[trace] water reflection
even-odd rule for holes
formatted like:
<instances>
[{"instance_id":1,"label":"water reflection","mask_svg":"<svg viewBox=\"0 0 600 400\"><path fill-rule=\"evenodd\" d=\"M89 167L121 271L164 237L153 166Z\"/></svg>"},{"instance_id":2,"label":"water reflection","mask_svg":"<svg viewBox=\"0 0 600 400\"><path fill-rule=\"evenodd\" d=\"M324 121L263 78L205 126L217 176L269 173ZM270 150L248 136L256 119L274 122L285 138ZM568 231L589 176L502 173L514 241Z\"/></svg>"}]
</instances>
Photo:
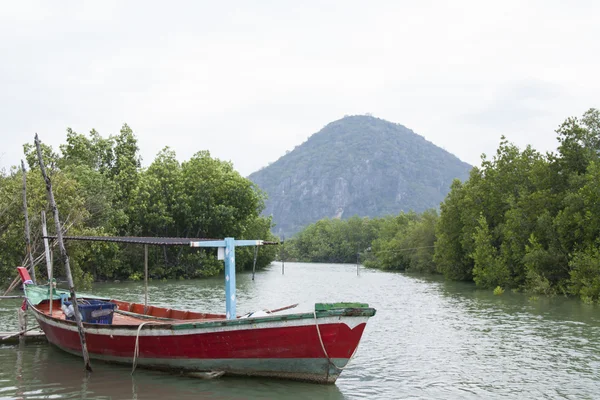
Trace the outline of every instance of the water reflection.
<instances>
[{"instance_id":1,"label":"water reflection","mask_svg":"<svg viewBox=\"0 0 600 400\"><path fill-rule=\"evenodd\" d=\"M139 399L241 399L252 398L295 399L341 399L345 398L336 386L328 386L262 379L226 378L215 380L206 380L153 371L139 370L132 377L130 368L95 361L93 366L94 373L85 372L80 359L47 345L14 346L14 352L8 352L6 347L2 349L3 369L0 381L0 399L68 398L89 399L120 399L124 398ZM10 373L8 362L9 354L14 354L14 375ZM36 352L40 356L36 360ZM28 370L23 369L24 364Z\"/></svg>"}]
</instances>

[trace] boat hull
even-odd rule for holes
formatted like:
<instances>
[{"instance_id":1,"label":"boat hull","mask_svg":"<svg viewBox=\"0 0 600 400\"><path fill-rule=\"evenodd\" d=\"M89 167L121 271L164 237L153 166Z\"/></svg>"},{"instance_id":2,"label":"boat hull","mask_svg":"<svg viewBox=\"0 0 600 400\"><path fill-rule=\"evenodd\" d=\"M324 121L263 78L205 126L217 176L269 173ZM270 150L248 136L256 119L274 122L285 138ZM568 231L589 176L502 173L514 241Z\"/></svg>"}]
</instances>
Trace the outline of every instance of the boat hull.
<instances>
[{"instance_id":1,"label":"boat hull","mask_svg":"<svg viewBox=\"0 0 600 400\"><path fill-rule=\"evenodd\" d=\"M137 342L139 352L134 362L138 367L185 372L212 371L222 371L226 374L273 377L333 384L356 350L372 309L347 312L309 313L230 320L222 320L201 322L169 323L148 321L140 325L109 325L85 324L87 348L90 358L132 365ZM36 310L35 315L49 342L72 354L81 355L80 341L75 323L50 316Z\"/></svg>"}]
</instances>

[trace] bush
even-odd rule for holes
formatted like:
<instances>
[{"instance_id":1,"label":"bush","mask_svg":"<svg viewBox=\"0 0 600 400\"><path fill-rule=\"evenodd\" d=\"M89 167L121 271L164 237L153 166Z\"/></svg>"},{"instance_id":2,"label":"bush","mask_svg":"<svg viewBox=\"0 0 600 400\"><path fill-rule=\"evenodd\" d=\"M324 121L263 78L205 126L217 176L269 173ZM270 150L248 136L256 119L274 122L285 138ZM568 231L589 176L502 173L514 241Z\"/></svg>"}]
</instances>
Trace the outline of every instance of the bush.
<instances>
[{"instance_id":1,"label":"bush","mask_svg":"<svg viewBox=\"0 0 600 400\"><path fill-rule=\"evenodd\" d=\"M600 302L600 252L597 246L590 246L583 250L575 253L569 264L571 268L570 275L570 282L569 289L571 293L579 297L586 303Z\"/></svg>"}]
</instances>

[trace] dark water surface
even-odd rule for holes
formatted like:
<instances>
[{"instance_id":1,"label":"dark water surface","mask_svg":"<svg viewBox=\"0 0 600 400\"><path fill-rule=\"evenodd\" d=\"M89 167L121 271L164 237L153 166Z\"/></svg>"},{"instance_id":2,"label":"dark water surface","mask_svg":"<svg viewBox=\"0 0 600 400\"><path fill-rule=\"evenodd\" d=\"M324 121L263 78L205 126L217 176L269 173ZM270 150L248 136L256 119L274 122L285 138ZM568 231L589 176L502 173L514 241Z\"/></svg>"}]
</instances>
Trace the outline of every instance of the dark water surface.
<instances>
[{"instance_id":1,"label":"dark water surface","mask_svg":"<svg viewBox=\"0 0 600 400\"><path fill-rule=\"evenodd\" d=\"M254 283L248 274L238 275L238 313L278 307L300 301L299 311L311 310L314 302L355 301L367 302L378 310L377 315L369 321L355 358L334 385L327 386L268 379L225 378L204 380L139 369L131 376L131 367L92 362L94 372L86 377L81 359L64 353L47 344L0 345L0 399L355 399L458 399L481 398L487 399L600 398L600 308L564 298L530 300L524 295L507 292L497 297L489 291L476 290L472 285L400 274L361 269L358 277L355 265L339 265L286 263L284 276L279 263L258 274ZM224 312L224 281L220 278L196 281L151 282L150 303L211 312ZM143 283L97 284L93 293L128 300L143 301ZM16 301L0 301L0 331L16 330Z\"/></svg>"}]
</instances>

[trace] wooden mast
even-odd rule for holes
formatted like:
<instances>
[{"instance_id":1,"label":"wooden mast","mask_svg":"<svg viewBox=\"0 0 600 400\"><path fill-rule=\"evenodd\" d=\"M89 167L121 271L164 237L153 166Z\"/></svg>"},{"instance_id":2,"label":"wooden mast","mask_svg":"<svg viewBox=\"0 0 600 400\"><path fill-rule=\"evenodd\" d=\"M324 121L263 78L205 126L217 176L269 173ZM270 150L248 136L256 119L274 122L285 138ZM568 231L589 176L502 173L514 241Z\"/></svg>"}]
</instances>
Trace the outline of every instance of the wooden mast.
<instances>
[{"instance_id":1,"label":"wooden mast","mask_svg":"<svg viewBox=\"0 0 600 400\"><path fill-rule=\"evenodd\" d=\"M42 210L41 214L42 226L42 230L45 253L45 257L47 266L48 279L49 289L49 294L50 298L49 309L50 315L52 315L53 307L53 288L54 290L53 281L53 273L52 262L50 252L47 229L46 218L45 212Z\"/></svg>"},{"instance_id":2,"label":"wooden mast","mask_svg":"<svg viewBox=\"0 0 600 400\"><path fill-rule=\"evenodd\" d=\"M47 176L41 150L40 141L36 132L35 139L36 148L41 171L46 184L47 194L51 209L53 213L56 229L56 234L61 256L64 261L71 299L74 308L75 318L78 328L85 368L86 370L91 372L92 370L86 343L85 333L80 314L73 282L68 255L64 245L58 209L54 197L50 178Z\"/></svg>"},{"instance_id":3,"label":"wooden mast","mask_svg":"<svg viewBox=\"0 0 600 400\"><path fill-rule=\"evenodd\" d=\"M26 186L26 174L25 165L23 160L21 160L23 187L23 210L25 222L25 237L27 257L28 257L30 271L32 280L34 284L37 284L36 276L35 272L35 268L31 251L30 228L28 216Z\"/></svg>"}]
</instances>

